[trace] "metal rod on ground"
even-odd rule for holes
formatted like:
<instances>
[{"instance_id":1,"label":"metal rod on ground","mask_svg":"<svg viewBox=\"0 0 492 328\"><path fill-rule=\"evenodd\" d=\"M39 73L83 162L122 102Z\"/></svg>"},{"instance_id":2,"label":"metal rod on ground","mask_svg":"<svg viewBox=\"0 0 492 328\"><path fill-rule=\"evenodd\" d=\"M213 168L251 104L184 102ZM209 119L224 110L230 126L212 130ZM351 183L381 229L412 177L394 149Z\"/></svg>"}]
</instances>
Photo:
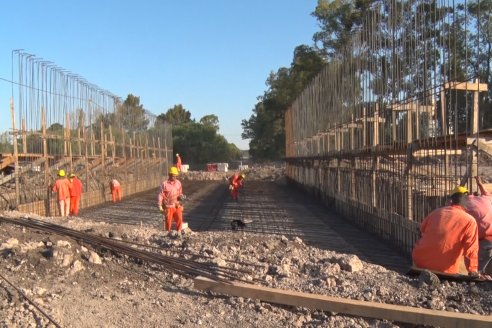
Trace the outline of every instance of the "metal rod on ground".
<instances>
[{"instance_id":1,"label":"metal rod on ground","mask_svg":"<svg viewBox=\"0 0 492 328\"><path fill-rule=\"evenodd\" d=\"M41 313L54 325L59 328L61 328L61 326L57 323L45 312L35 303L31 300L18 288L13 284L5 277L1 274L0 273L0 278L1 278L6 282L12 287L23 297Z\"/></svg>"}]
</instances>

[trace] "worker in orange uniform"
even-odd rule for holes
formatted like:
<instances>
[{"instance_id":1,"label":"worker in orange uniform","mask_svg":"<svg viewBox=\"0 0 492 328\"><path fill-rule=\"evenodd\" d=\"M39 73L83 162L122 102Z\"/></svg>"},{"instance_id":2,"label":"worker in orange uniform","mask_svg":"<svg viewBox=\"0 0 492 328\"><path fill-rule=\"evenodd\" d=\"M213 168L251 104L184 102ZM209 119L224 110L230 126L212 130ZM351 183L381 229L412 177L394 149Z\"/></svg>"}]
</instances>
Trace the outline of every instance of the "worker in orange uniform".
<instances>
[{"instance_id":1,"label":"worker in orange uniform","mask_svg":"<svg viewBox=\"0 0 492 328\"><path fill-rule=\"evenodd\" d=\"M82 187L83 189L82 183L74 173L70 174L69 179L71 185L70 192L70 215L72 215L77 216L79 212L80 198L81 200L82 191Z\"/></svg>"},{"instance_id":2,"label":"worker in orange uniform","mask_svg":"<svg viewBox=\"0 0 492 328\"><path fill-rule=\"evenodd\" d=\"M492 274L492 194L486 190L480 177L476 176L475 177L476 182L481 194L473 195L469 195L464 205L468 213L475 218L478 227L479 249L478 257L479 259L479 267L480 271L486 274Z\"/></svg>"},{"instance_id":3,"label":"worker in orange uniform","mask_svg":"<svg viewBox=\"0 0 492 328\"><path fill-rule=\"evenodd\" d=\"M110 182L110 187L112 198L112 202L115 203L116 201L121 202L122 196L121 185L119 181L115 178L113 178Z\"/></svg>"},{"instance_id":4,"label":"worker in orange uniform","mask_svg":"<svg viewBox=\"0 0 492 328\"><path fill-rule=\"evenodd\" d=\"M229 188L232 200L238 200L239 188L243 188L244 184L245 175L241 173L236 173L230 177L229 178Z\"/></svg>"},{"instance_id":5,"label":"worker in orange uniform","mask_svg":"<svg viewBox=\"0 0 492 328\"><path fill-rule=\"evenodd\" d=\"M177 152L176 155L176 167L179 173L180 171L181 173L182 167L182 161L180 156Z\"/></svg>"},{"instance_id":6,"label":"worker in orange uniform","mask_svg":"<svg viewBox=\"0 0 492 328\"><path fill-rule=\"evenodd\" d=\"M451 274L460 274L460 266L464 256L465 265L469 275L474 276L478 276L478 248L479 250L477 224L475 219L471 215L467 213L462 205L467 197L468 191L464 186L458 186L452 192L450 205L445 206L434 210L425 218L421 225L421 237L416 243L412 252L412 258L415 265L420 268L438 271Z\"/></svg>"},{"instance_id":7,"label":"worker in orange uniform","mask_svg":"<svg viewBox=\"0 0 492 328\"><path fill-rule=\"evenodd\" d=\"M179 173L177 167L171 167L168 173L168 179L163 181L160 186L160 190L158 196L158 206L160 211L163 215L163 230L171 231L172 222L175 221L177 231L181 233L183 220L183 207L180 201L183 195L181 182L177 178Z\"/></svg>"},{"instance_id":8,"label":"worker in orange uniform","mask_svg":"<svg viewBox=\"0 0 492 328\"><path fill-rule=\"evenodd\" d=\"M60 215L62 217L66 217L69 215L70 207L70 181L66 177L66 172L62 168L58 172L58 178L55 182L51 192L57 193L58 206Z\"/></svg>"}]
</instances>

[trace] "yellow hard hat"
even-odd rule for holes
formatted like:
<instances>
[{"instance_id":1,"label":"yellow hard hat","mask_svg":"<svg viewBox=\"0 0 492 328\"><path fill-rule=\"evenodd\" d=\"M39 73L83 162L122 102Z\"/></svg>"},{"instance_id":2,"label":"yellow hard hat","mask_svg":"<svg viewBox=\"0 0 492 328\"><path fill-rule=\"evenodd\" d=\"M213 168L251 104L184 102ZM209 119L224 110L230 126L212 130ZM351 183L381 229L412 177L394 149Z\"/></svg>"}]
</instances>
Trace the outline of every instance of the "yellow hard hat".
<instances>
[{"instance_id":1,"label":"yellow hard hat","mask_svg":"<svg viewBox=\"0 0 492 328\"><path fill-rule=\"evenodd\" d=\"M458 185L458 186L453 189L451 193L451 194L460 193L464 194L465 193L469 193L468 189L466 187Z\"/></svg>"},{"instance_id":2,"label":"yellow hard hat","mask_svg":"<svg viewBox=\"0 0 492 328\"><path fill-rule=\"evenodd\" d=\"M245 174L240 174L240 177L243 179L245 179Z\"/></svg>"},{"instance_id":3,"label":"yellow hard hat","mask_svg":"<svg viewBox=\"0 0 492 328\"><path fill-rule=\"evenodd\" d=\"M176 176L178 176L179 172L178 174L178 170L177 168L173 166L173 168L172 166L169 170L169 175Z\"/></svg>"},{"instance_id":4,"label":"yellow hard hat","mask_svg":"<svg viewBox=\"0 0 492 328\"><path fill-rule=\"evenodd\" d=\"M58 171L58 176L63 177L65 177L66 174L64 170L62 169Z\"/></svg>"},{"instance_id":5,"label":"yellow hard hat","mask_svg":"<svg viewBox=\"0 0 492 328\"><path fill-rule=\"evenodd\" d=\"M68 176L71 178L75 177L75 175L76 174L72 173Z\"/></svg>"}]
</instances>

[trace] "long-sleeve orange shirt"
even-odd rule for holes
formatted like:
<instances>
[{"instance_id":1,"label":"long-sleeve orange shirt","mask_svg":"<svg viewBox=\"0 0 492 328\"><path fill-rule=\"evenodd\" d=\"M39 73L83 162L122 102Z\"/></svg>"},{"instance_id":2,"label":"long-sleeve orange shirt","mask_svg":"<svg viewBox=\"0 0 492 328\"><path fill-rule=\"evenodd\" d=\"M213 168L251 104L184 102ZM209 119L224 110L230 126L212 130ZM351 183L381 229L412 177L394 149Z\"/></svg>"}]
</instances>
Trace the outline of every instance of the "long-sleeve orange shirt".
<instances>
[{"instance_id":1,"label":"long-sleeve orange shirt","mask_svg":"<svg viewBox=\"0 0 492 328\"><path fill-rule=\"evenodd\" d=\"M64 200L68 198L70 198L70 191L71 185L69 180L65 178L61 178L56 180L54 185L52 189L52 191L57 193L57 196L58 200Z\"/></svg>"},{"instance_id":2,"label":"long-sleeve orange shirt","mask_svg":"<svg viewBox=\"0 0 492 328\"><path fill-rule=\"evenodd\" d=\"M82 192L82 187L83 189L82 182L76 177L74 177L71 183L70 194L72 196L81 196Z\"/></svg>"},{"instance_id":3,"label":"long-sleeve orange shirt","mask_svg":"<svg viewBox=\"0 0 492 328\"><path fill-rule=\"evenodd\" d=\"M242 186L243 184L243 180L240 175L241 174L236 173L230 177L229 178L229 184L233 186L233 187L237 189L237 188Z\"/></svg>"},{"instance_id":4,"label":"long-sleeve orange shirt","mask_svg":"<svg viewBox=\"0 0 492 328\"><path fill-rule=\"evenodd\" d=\"M158 196L158 206L173 207L179 204L178 200L178 196L182 196L182 186L180 181L176 179L172 180L166 180L162 182Z\"/></svg>"},{"instance_id":5,"label":"long-sleeve orange shirt","mask_svg":"<svg viewBox=\"0 0 492 328\"><path fill-rule=\"evenodd\" d=\"M466 268L470 272L474 272L478 271L478 233L476 220L472 216L465 212L464 208L458 205L450 205L432 211L424 220L421 225L421 229L422 237L416 243L412 252L412 256L414 263L417 267L432 270L453 274L459 273L459 269L461 258L464 255Z\"/></svg>"}]
</instances>

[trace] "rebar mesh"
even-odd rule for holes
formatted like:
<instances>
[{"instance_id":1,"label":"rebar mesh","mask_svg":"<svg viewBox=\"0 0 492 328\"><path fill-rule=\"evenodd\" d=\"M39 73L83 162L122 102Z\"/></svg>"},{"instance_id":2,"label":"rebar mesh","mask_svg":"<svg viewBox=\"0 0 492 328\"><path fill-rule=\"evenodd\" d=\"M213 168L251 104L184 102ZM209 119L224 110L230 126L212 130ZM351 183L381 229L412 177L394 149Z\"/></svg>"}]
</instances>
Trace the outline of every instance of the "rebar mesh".
<instances>
[{"instance_id":1,"label":"rebar mesh","mask_svg":"<svg viewBox=\"0 0 492 328\"><path fill-rule=\"evenodd\" d=\"M454 1L376 1L362 19L360 27L351 36L343 51L335 56L295 101L286 113L286 137L287 175L301 184L317 188L326 198L334 200L338 210L372 230L397 243L407 251L418 236L418 223L433 209L445 203L450 190L459 184L468 186L471 191L477 190L473 177L479 174L479 169L486 161L479 162L479 156L487 160L492 153L489 144L492 134L479 124L479 108L485 108L488 97L488 85L480 82L477 71L473 69L471 53L479 53L480 49L473 41L477 34L471 18L457 14ZM464 32L459 35L454 30L464 25Z\"/></svg>"},{"instance_id":2,"label":"rebar mesh","mask_svg":"<svg viewBox=\"0 0 492 328\"><path fill-rule=\"evenodd\" d=\"M1 208L14 207L20 204L50 198L49 188L55 179L58 170L63 169L68 173L74 173L83 181L85 191L99 190L104 193L110 178L116 177L128 184L151 180L158 182L167 168L168 158L172 158L172 135L170 125L156 120L156 116L145 110L142 105L128 103L112 93L89 82L79 75L68 71L51 62L19 50L13 50L12 55L12 68L17 67L15 75L13 71L11 110L11 126L10 137L7 143L2 143L2 155L0 185L2 192Z\"/></svg>"}]
</instances>

